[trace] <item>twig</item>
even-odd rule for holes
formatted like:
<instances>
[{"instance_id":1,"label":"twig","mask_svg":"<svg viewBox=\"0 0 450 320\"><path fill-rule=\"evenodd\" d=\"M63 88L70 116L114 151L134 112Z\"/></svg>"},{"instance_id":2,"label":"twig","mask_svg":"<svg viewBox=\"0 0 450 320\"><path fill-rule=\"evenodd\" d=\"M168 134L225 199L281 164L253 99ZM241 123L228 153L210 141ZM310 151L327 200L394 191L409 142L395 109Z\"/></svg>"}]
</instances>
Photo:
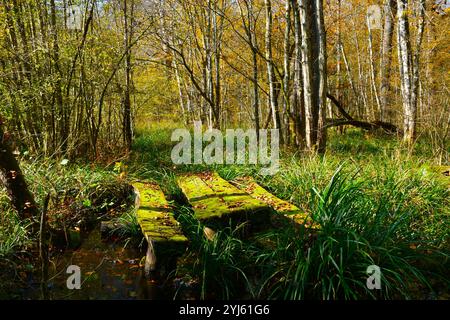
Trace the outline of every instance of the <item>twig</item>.
<instances>
[{"instance_id":1,"label":"twig","mask_svg":"<svg viewBox=\"0 0 450 320\"><path fill-rule=\"evenodd\" d=\"M48 280L48 266L49 262L48 257L48 252L47 229L47 212L51 194L48 193L44 201L44 205L42 211L40 223L39 247L39 251L41 260L41 264L42 268L41 273L41 288L43 295L43 299L48 299L48 290L47 286Z\"/></svg>"}]
</instances>

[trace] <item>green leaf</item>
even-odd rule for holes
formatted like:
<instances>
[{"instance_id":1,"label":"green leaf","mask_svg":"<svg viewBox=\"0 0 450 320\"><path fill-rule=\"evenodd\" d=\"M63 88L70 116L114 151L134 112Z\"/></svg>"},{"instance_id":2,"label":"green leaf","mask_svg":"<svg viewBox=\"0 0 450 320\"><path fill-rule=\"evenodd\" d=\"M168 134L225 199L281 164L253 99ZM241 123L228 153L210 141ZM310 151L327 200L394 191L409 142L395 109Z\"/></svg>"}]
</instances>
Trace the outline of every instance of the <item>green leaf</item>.
<instances>
[{"instance_id":1,"label":"green leaf","mask_svg":"<svg viewBox=\"0 0 450 320\"><path fill-rule=\"evenodd\" d=\"M92 205L91 201L89 199L85 199L83 202L83 206L87 207L91 207Z\"/></svg>"}]
</instances>

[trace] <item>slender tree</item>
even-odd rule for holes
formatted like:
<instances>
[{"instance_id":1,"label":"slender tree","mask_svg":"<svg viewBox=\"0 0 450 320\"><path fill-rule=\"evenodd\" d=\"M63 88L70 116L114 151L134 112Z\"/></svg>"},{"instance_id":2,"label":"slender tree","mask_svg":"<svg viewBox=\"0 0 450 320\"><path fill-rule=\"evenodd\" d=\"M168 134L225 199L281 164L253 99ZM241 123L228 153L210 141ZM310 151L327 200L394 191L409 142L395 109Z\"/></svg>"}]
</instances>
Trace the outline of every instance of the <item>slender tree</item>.
<instances>
[{"instance_id":1,"label":"slender tree","mask_svg":"<svg viewBox=\"0 0 450 320\"><path fill-rule=\"evenodd\" d=\"M265 57L267 66L267 70L269 86L269 104L271 109L273 124L274 129L280 129L280 118L278 104L278 100L279 90L277 82L277 77L275 73L273 60L272 45L272 28L273 20L272 5L271 0L265 0L266 23L265 36L265 45L266 55Z\"/></svg>"},{"instance_id":2,"label":"slender tree","mask_svg":"<svg viewBox=\"0 0 450 320\"><path fill-rule=\"evenodd\" d=\"M396 11L396 5L395 0L385 0L384 5L384 21L381 58L380 73L380 120L384 121L386 114L387 110L389 107L390 80L392 55L392 45L394 26L394 19Z\"/></svg>"},{"instance_id":3,"label":"slender tree","mask_svg":"<svg viewBox=\"0 0 450 320\"><path fill-rule=\"evenodd\" d=\"M5 187L7 191L13 206L17 211L22 219L27 218L37 217L38 209L33 196L30 191L23 175L18 162L13 153L9 144L9 135L4 131L2 119L0 115L0 180Z\"/></svg>"},{"instance_id":4,"label":"slender tree","mask_svg":"<svg viewBox=\"0 0 450 320\"><path fill-rule=\"evenodd\" d=\"M302 62L302 48L301 50L302 37L300 21L300 17L297 0L292 0L292 7L294 15L294 41L295 49L294 72L294 94L292 110L293 118L295 122L296 142L297 146L304 146L304 140L306 136L305 129L305 107L304 100Z\"/></svg>"},{"instance_id":5,"label":"slender tree","mask_svg":"<svg viewBox=\"0 0 450 320\"><path fill-rule=\"evenodd\" d=\"M285 2L285 21L284 44L283 72L284 73L283 82L283 121L285 133L285 139L286 143L289 143L290 137L290 123L289 119L290 103L290 87L291 73L290 69L291 49L290 43L291 29L291 0Z\"/></svg>"},{"instance_id":6,"label":"slender tree","mask_svg":"<svg viewBox=\"0 0 450 320\"><path fill-rule=\"evenodd\" d=\"M318 152L322 154L325 152L327 136L326 121L327 99L328 86L327 83L327 56L326 39L323 4L323 0L315 0L315 21L317 33L315 35L315 41L318 47L318 53L315 59L316 68L319 79L317 89L317 108L319 109L317 129L318 131L317 144Z\"/></svg>"},{"instance_id":7,"label":"slender tree","mask_svg":"<svg viewBox=\"0 0 450 320\"><path fill-rule=\"evenodd\" d=\"M134 20L133 22L134 12L134 0L123 0L124 33L125 63L125 87L123 101L123 133L124 143L128 151L132 148L131 147L133 136L131 109L131 47L130 45L133 32L133 28Z\"/></svg>"},{"instance_id":8,"label":"slender tree","mask_svg":"<svg viewBox=\"0 0 450 320\"><path fill-rule=\"evenodd\" d=\"M301 22L302 40L301 48L302 56L303 85L305 112L305 126L306 146L309 151L317 150L323 152L325 148L326 138L325 124L326 110L327 77L326 60L326 39L323 12L323 5L322 0L301 0L298 4Z\"/></svg>"},{"instance_id":9,"label":"slender tree","mask_svg":"<svg viewBox=\"0 0 450 320\"><path fill-rule=\"evenodd\" d=\"M312 24L311 0L298 0L298 4L300 16L302 36L301 46L302 62L303 94L305 110L305 134L306 148L312 150L315 144L317 135L316 135L314 123L315 123L313 108L314 110L313 80L312 76L313 72L312 42L311 38L312 32Z\"/></svg>"},{"instance_id":10,"label":"slender tree","mask_svg":"<svg viewBox=\"0 0 450 320\"><path fill-rule=\"evenodd\" d=\"M373 27L371 24L371 19L368 13L366 16L366 21L368 32L368 44L369 58L370 76L371 84L376 105L376 112L374 112L374 117L373 121L377 121L381 119L381 105L379 97L378 89L377 84L377 76L375 64L373 44L373 36L372 31Z\"/></svg>"},{"instance_id":11,"label":"slender tree","mask_svg":"<svg viewBox=\"0 0 450 320\"><path fill-rule=\"evenodd\" d=\"M403 105L403 113L404 133L403 140L410 144L414 141L416 133L417 102L417 98L419 75L419 63L424 26L425 0L421 0L418 4L418 21L417 36L415 53L412 52L411 43L409 21L410 12L407 0L397 0L398 12L398 48L399 64Z\"/></svg>"}]
</instances>

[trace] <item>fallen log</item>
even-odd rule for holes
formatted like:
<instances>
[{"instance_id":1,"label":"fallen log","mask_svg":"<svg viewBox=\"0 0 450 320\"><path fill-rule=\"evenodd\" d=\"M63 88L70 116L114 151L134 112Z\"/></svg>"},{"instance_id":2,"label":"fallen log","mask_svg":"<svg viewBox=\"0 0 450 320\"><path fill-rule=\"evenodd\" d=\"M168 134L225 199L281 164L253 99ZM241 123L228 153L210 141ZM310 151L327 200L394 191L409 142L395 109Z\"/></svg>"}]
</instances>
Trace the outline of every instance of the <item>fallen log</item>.
<instances>
[{"instance_id":1,"label":"fallen log","mask_svg":"<svg viewBox=\"0 0 450 320\"><path fill-rule=\"evenodd\" d=\"M370 131L374 130L381 129L388 133L393 134L401 134L401 130L396 126L390 123L379 121L369 122L357 120L352 117L345 109L340 101L332 95L328 93L327 96L333 103L344 118L345 119L327 119L326 123L325 128L329 128L339 126L349 125L360 128Z\"/></svg>"},{"instance_id":2,"label":"fallen log","mask_svg":"<svg viewBox=\"0 0 450 320\"><path fill-rule=\"evenodd\" d=\"M396 126L389 123L382 122L378 121L374 122L368 122L356 120L336 119L328 119L324 128L328 128L340 126L349 125L360 128L365 130L370 131L381 129L390 134L401 134L401 130L396 127Z\"/></svg>"}]
</instances>

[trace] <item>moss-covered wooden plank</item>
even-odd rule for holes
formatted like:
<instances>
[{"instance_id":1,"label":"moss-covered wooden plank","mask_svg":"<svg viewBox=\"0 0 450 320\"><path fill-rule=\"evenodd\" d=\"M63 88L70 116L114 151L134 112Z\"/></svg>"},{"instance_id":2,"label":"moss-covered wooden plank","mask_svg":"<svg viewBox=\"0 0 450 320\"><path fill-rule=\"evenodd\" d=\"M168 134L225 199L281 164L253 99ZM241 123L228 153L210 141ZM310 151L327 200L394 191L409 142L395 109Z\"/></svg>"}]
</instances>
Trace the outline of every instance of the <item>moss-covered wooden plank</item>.
<instances>
[{"instance_id":1,"label":"moss-covered wooden plank","mask_svg":"<svg viewBox=\"0 0 450 320\"><path fill-rule=\"evenodd\" d=\"M252 212L263 211L267 211L268 207L267 204L260 200L252 197L247 193L239 189L238 188L222 178L216 173L207 173L202 175L203 181L218 195L223 198L228 205L229 208L234 209L242 210Z\"/></svg>"},{"instance_id":2,"label":"moss-covered wooden plank","mask_svg":"<svg viewBox=\"0 0 450 320\"><path fill-rule=\"evenodd\" d=\"M177 178L178 185L194 210L195 217L200 220L206 220L212 217L217 217L219 218L230 213L230 210L224 200L218 195L197 175L184 175Z\"/></svg>"},{"instance_id":3,"label":"moss-covered wooden plank","mask_svg":"<svg viewBox=\"0 0 450 320\"><path fill-rule=\"evenodd\" d=\"M139 192L139 205L136 213L138 222L141 227L142 231L146 238L156 242L168 241L173 242L187 242L187 238L183 234L179 224L174 217L169 205L162 191L158 185L149 183L138 182L133 184L134 188Z\"/></svg>"},{"instance_id":4,"label":"moss-covered wooden plank","mask_svg":"<svg viewBox=\"0 0 450 320\"><path fill-rule=\"evenodd\" d=\"M247 220L251 222L263 222L268 221L271 208L263 202L253 198L241 190L238 189L216 174L205 173L194 175L186 175L178 177L177 181L182 191L193 208L195 217L201 221L218 221L227 222L229 218L233 219L237 221Z\"/></svg>"},{"instance_id":5,"label":"moss-covered wooden plank","mask_svg":"<svg viewBox=\"0 0 450 320\"><path fill-rule=\"evenodd\" d=\"M309 215L302 210L296 206L286 201L279 198L272 194L262 187L255 181L250 177L241 177L233 181L233 184L240 189L244 191L250 195L254 198L262 201L273 208L277 213L281 214L285 217L290 219L296 224L303 225L309 228L318 229L319 225L313 222Z\"/></svg>"},{"instance_id":6,"label":"moss-covered wooden plank","mask_svg":"<svg viewBox=\"0 0 450 320\"><path fill-rule=\"evenodd\" d=\"M156 269L156 251L160 254L172 255L175 252L180 252L186 247L188 240L184 235L179 224L174 217L169 205L162 191L158 185L146 182L137 182L133 184L137 198L136 205L137 209L136 212L137 220L148 243L148 248L146 262L146 272Z\"/></svg>"}]
</instances>

